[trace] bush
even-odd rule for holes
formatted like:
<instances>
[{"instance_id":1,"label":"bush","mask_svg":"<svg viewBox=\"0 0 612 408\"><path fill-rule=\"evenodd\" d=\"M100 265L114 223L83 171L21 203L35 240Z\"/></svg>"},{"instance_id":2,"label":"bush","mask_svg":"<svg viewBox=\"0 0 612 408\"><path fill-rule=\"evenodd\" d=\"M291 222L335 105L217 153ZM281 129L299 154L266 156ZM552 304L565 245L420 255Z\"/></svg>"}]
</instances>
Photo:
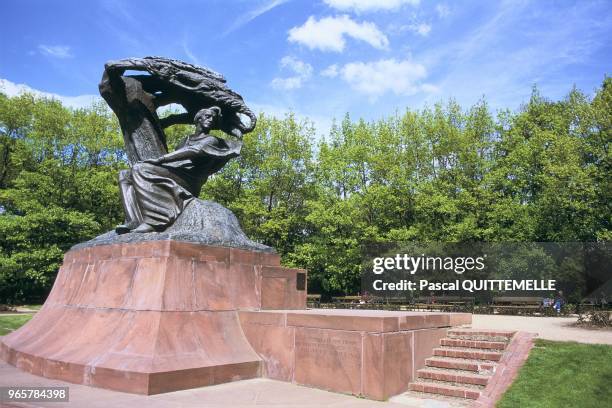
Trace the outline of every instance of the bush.
<instances>
[{"instance_id":1,"label":"bush","mask_svg":"<svg viewBox=\"0 0 612 408\"><path fill-rule=\"evenodd\" d=\"M611 312L605 311L590 311L579 315L577 325L581 326L594 327L605 328L612 327L612 316Z\"/></svg>"}]
</instances>

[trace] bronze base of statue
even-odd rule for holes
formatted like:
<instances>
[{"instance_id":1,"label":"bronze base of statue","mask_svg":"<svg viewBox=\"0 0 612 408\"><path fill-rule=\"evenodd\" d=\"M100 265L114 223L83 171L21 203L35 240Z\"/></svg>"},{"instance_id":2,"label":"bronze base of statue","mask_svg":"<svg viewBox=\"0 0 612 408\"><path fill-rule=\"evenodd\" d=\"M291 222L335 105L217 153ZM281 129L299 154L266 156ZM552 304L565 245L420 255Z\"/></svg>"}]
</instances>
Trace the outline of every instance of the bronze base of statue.
<instances>
[{"instance_id":1,"label":"bronze base of statue","mask_svg":"<svg viewBox=\"0 0 612 408\"><path fill-rule=\"evenodd\" d=\"M274 253L274 249L265 245L250 240L242 230L238 220L231 211L215 202L197 199L192 199L171 226L162 231L137 232L133 231L134 227L122 229L120 225L114 230L101 235L89 241L75 245L73 249L83 248L101 245L168 240L175 240L215 246L222 246Z\"/></svg>"}]
</instances>

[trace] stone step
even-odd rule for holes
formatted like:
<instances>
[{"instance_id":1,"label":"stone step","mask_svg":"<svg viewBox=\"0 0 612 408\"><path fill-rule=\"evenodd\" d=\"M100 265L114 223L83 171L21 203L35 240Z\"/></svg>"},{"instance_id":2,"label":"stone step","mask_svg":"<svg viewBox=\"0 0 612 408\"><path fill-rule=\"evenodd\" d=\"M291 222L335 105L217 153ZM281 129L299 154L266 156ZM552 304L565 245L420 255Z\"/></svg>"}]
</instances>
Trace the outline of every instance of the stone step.
<instances>
[{"instance_id":1,"label":"stone step","mask_svg":"<svg viewBox=\"0 0 612 408\"><path fill-rule=\"evenodd\" d=\"M501 361L502 353L486 350L466 349L450 348L446 347L434 348L434 356L445 357L482 360L497 361Z\"/></svg>"},{"instance_id":2,"label":"stone step","mask_svg":"<svg viewBox=\"0 0 612 408\"><path fill-rule=\"evenodd\" d=\"M441 357L431 357L425 360L426 366L433 367L463 370L482 373L493 373L495 370L496 364L489 362L485 362L481 360L471 360L459 358Z\"/></svg>"},{"instance_id":3,"label":"stone step","mask_svg":"<svg viewBox=\"0 0 612 408\"><path fill-rule=\"evenodd\" d=\"M446 338L465 340L482 341L503 342L508 343L509 339L505 337L501 336L494 336L472 335L458 335L448 334Z\"/></svg>"},{"instance_id":4,"label":"stone step","mask_svg":"<svg viewBox=\"0 0 612 408\"><path fill-rule=\"evenodd\" d=\"M497 350L485 349L468 347L452 346L454 347L448 346L441 346L438 348L450 348L455 350L470 351L492 352L497 352L502 353L505 351L503 350Z\"/></svg>"},{"instance_id":5,"label":"stone step","mask_svg":"<svg viewBox=\"0 0 612 408\"><path fill-rule=\"evenodd\" d=\"M483 330L461 329L450 329L447 334L448 338L461 339L465 340L486 341L508 342L511 339L515 332L513 331L491 331Z\"/></svg>"},{"instance_id":6,"label":"stone step","mask_svg":"<svg viewBox=\"0 0 612 408\"><path fill-rule=\"evenodd\" d=\"M482 349L503 350L507 347L507 342L487 341L468 340L462 339L444 338L439 341L442 346L455 347L473 348Z\"/></svg>"},{"instance_id":7,"label":"stone step","mask_svg":"<svg viewBox=\"0 0 612 408\"><path fill-rule=\"evenodd\" d=\"M470 399L478 399L481 393L480 391L472 388L448 385L434 382L424 382L413 382L409 384L409 389L413 391L429 393L448 396Z\"/></svg>"},{"instance_id":8,"label":"stone step","mask_svg":"<svg viewBox=\"0 0 612 408\"><path fill-rule=\"evenodd\" d=\"M417 371L417 376L424 379L440 381L451 383L454 385L460 386L467 384L482 386L487 386L490 376L486 375L475 374L464 370L460 370L436 368L425 368Z\"/></svg>"},{"instance_id":9,"label":"stone step","mask_svg":"<svg viewBox=\"0 0 612 408\"><path fill-rule=\"evenodd\" d=\"M413 382L419 382L436 383L445 386L451 385L452 386L456 386L460 387L473 389L479 391L485 390L485 386L478 385L474 384L464 383L454 383L446 381L441 380L421 378L417 376L414 380Z\"/></svg>"}]
</instances>

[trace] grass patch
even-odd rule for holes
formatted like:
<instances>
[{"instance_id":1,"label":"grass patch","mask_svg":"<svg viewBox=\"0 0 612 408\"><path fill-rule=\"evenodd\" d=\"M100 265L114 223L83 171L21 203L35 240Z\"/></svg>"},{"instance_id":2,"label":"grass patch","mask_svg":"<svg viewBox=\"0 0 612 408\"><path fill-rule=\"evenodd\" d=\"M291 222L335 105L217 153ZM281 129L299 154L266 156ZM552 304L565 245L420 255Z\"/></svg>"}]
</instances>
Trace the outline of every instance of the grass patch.
<instances>
[{"instance_id":1,"label":"grass patch","mask_svg":"<svg viewBox=\"0 0 612 408\"><path fill-rule=\"evenodd\" d=\"M30 320L34 316L31 314L22 314L20 315L16 315L4 316L0 315L0 336L5 335L16 329L20 327Z\"/></svg>"},{"instance_id":2,"label":"grass patch","mask_svg":"<svg viewBox=\"0 0 612 408\"><path fill-rule=\"evenodd\" d=\"M525 364L521 369L517 378L496 406L500 408L530 407L539 408L579 407L583 408L612 406L612 346L550 341L537 339Z\"/></svg>"}]
</instances>

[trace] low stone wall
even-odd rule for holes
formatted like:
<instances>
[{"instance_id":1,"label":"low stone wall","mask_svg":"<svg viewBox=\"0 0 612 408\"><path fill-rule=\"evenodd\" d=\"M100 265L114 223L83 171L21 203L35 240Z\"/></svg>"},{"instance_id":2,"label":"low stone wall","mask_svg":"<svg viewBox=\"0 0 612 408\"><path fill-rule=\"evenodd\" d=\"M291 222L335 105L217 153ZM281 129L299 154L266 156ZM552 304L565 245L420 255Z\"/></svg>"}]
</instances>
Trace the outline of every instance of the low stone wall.
<instances>
[{"instance_id":1,"label":"low stone wall","mask_svg":"<svg viewBox=\"0 0 612 408\"><path fill-rule=\"evenodd\" d=\"M423 367L426 358L431 357L433 348L437 347L441 338L445 337L448 327L471 323L471 314L423 313L345 310L319 310L287 311L240 311L239 316L243 330L249 342L264 361L263 375L269 378L382 400L407 390L417 370Z\"/></svg>"}]
</instances>

